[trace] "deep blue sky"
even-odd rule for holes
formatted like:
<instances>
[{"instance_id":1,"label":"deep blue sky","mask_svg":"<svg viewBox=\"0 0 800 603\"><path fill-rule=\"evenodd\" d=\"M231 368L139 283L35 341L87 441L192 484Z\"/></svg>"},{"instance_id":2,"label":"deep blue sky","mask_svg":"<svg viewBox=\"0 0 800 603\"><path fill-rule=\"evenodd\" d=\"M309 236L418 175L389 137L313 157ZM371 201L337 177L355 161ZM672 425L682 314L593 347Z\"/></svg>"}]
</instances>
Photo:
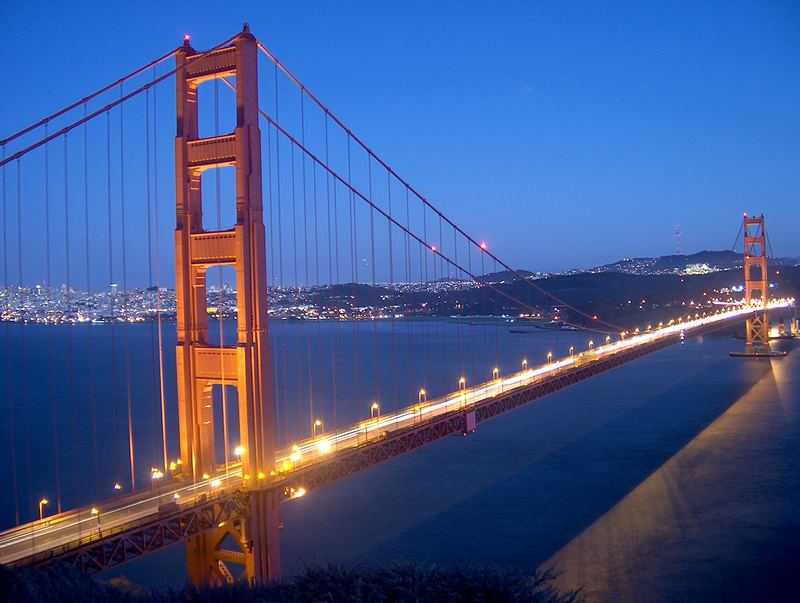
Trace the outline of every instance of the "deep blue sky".
<instances>
[{"instance_id":1,"label":"deep blue sky","mask_svg":"<svg viewBox=\"0 0 800 603\"><path fill-rule=\"evenodd\" d=\"M242 21L321 98L399 172L464 227L516 266L540 271L597 265L626 256L671 254L675 223L682 226L684 252L731 247L742 211L765 213L776 254L800 255L798 204L800 200L800 4L793 2L597 2L409 2L197 2L5 2L0 5L0 38L6 51L3 92L0 96L1 134L6 135L176 46L189 31L197 48L210 47L241 29Z\"/></svg>"}]
</instances>

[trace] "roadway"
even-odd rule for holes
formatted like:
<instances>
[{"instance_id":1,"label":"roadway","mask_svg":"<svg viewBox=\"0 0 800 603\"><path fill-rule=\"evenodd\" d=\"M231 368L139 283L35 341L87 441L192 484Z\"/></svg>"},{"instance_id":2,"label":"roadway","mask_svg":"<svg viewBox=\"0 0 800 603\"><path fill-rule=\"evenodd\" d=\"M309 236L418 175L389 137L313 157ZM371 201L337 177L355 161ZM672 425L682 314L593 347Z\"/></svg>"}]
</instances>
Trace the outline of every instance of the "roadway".
<instances>
[{"instance_id":1,"label":"roadway","mask_svg":"<svg viewBox=\"0 0 800 603\"><path fill-rule=\"evenodd\" d=\"M343 451L381 439L393 432L406 429L454 411L464 411L490 398L535 385L578 367L661 339L683 334L688 337L696 330L727 321L745 318L758 307L730 306L713 314L674 321L642 333L633 333L613 342L607 339L603 345L590 345L588 349L530 368L470 387L462 382L460 389L438 398L427 400L421 391L417 403L392 413L387 413L345 428L302 440L276 453L276 468L272 475L259 482L267 488L277 481ZM0 563L7 564L50 551L100 540L131 526L183 506L191 506L230 489L239 488L252 477L242 478L238 462L221 467L216 475L193 483L171 478L154 479L151 489L126 494L91 505L25 524L0 532ZM794 300L773 300L768 308L785 308L793 304ZM285 494L290 498L302 496L306 491L301 487Z\"/></svg>"}]
</instances>

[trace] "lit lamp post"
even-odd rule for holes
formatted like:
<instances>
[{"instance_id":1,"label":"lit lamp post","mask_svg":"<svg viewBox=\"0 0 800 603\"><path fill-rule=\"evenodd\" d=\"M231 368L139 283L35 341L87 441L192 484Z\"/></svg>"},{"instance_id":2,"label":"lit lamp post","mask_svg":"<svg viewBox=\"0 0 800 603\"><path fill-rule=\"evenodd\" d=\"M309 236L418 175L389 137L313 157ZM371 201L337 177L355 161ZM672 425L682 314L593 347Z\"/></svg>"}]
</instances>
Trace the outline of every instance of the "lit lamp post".
<instances>
[{"instance_id":1,"label":"lit lamp post","mask_svg":"<svg viewBox=\"0 0 800 603\"><path fill-rule=\"evenodd\" d=\"M528 363L527 359L523 359L522 362L522 369L523 371L527 370Z\"/></svg>"},{"instance_id":2,"label":"lit lamp post","mask_svg":"<svg viewBox=\"0 0 800 603\"><path fill-rule=\"evenodd\" d=\"M43 498L38 502L39 518L41 522L43 519L43 507L49 503L48 499L44 498Z\"/></svg>"},{"instance_id":3,"label":"lit lamp post","mask_svg":"<svg viewBox=\"0 0 800 603\"><path fill-rule=\"evenodd\" d=\"M418 403L421 404L427 401L427 397L426 390L424 389L420 389L418 395Z\"/></svg>"},{"instance_id":4,"label":"lit lamp post","mask_svg":"<svg viewBox=\"0 0 800 603\"><path fill-rule=\"evenodd\" d=\"M163 477L163 472L156 468L151 468L151 478L153 487L157 488L157 495L158 503L160 506L160 484L159 480Z\"/></svg>"},{"instance_id":5,"label":"lit lamp post","mask_svg":"<svg viewBox=\"0 0 800 603\"><path fill-rule=\"evenodd\" d=\"M118 482L116 482L113 487L115 492L115 495L119 495L120 491L121 493L122 488L121 484Z\"/></svg>"},{"instance_id":6,"label":"lit lamp post","mask_svg":"<svg viewBox=\"0 0 800 603\"><path fill-rule=\"evenodd\" d=\"M465 393L466 386L466 382L464 377L459 378L459 389L462 393L461 399L461 403L462 407L465 403L466 399L466 391Z\"/></svg>"},{"instance_id":7,"label":"lit lamp post","mask_svg":"<svg viewBox=\"0 0 800 603\"><path fill-rule=\"evenodd\" d=\"M245 448L240 445L234 448L234 454L237 458L238 462L241 463L241 458L244 454L245 452Z\"/></svg>"},{"instance_id":8,"label":"lit lamp post","mask_svg":"<svg viewBox=\"0 0 800 603\"><path fill-rule=\"evenodd\" d=\"M496 367L495 367L492 372L493 379L498 379L499 375L499 369Z\"/></svg>"},{"instance_id":9,"label":"lit lamp post","mask_svg":"<svg viewBox=\"0 0 800 603\"><path fill-rule=\"evenodd\" d=\"M100 512L98 508L92 506L91 510L91 514L96 517L98 532L100 532Z\"/></svg>"},{"instance_id":10,"label":"lit lamp post","mask_svg":"<svg viewBox=\"0 0 800 603\"><path fill-rule=\"evenodd\" d=\"M321 420L317 419L313 422L312 427L312 437L316 437L317 436L317 432L318 428L322 432L323 423Z\"/></svg>"},{"instance_id":11,"label":"lit lamp post","mask_svg":"<svg viewBox=\"0 0 800 603\"><path fill-rule=\"evenodd\" d=\"M610 344L611 339L610 335L607 335L605 339L605 341L606 345Z\"/></svg>"},{"instance_id":12,"label":"lit lamp post","mask_svg":"<svg viewBox=\"0 0 800 603\"><path fill-rule=\"evenodd\" d=\"M590 352L593 348L594 343L593 342L591 339L588 343L588 348Z\"/></svg>"},{"instance_id":13,"label":"lit lamp post","mask_svg":"<svg viewBox=\"0 0 800 603\"><path fill-rule=\"evenodd\" d=\"M552 361L553 355L551 351L550 350L547 354L547 359L548 363L551 363Z\"/></svg>"},{"instance_id":14,"label":"lit lamp post","mask_svg":"<svg viewBox=\"0 0 800 603\"><path fill-rule=\"evenodd\" d=\"M380 419L380 407L379 403L376 401L374 402L373 402L370 408L371 412L371 418L374 419L377 413L377 418Z\"/></svg>"},{"instance_id":15,"label":"lit lamp post","mask_svg":"<svg viewBox=\"0 0 800 603\"><path fill-rule=\"evenodd\" d=\"M569 353L570 357L572 357L574 353L574 346L571 345L569 348Z\"/></svg>"}]
</instances>

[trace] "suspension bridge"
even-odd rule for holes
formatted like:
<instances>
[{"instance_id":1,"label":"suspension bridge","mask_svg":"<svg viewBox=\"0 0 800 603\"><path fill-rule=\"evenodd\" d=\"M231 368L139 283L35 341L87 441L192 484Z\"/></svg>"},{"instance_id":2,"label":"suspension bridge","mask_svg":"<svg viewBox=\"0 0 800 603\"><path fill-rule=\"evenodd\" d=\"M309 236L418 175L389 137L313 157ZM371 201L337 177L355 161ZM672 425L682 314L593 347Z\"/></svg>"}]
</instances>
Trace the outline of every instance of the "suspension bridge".
<instances>
[{"instance_id":1,"label":"suspension bridge","mask_svg":"<svg viewBox=\"0 0 800 603\"><path fill-rule=\"evenodd\" d=\"M177 543L186 543L189 576L197 584L280 577L280 506L305 493L445 437L471 434L484 421L677 342L744 321L748 355L770 355L768 311L792 309L795 300L769 298L764 217L744 217L744 300L698 304L658 323L630 331L558 297L536 280L518 273L421 195L300 82L246 27L209 51L195 51L188 36L178 48L0 142L2 149L4 309L10 466L15 525L0 533L0 562L14 566L68 562L88 572L103 571ZM506 323L486 317L504 312L532 324L561 327L545 342L499 340ZM175 210L175 221L160 216L165 198ZM176 227L169 245L163 241L165 224ZM441 316L457 318L445 328Z\"/></svg>"}]
</instances>

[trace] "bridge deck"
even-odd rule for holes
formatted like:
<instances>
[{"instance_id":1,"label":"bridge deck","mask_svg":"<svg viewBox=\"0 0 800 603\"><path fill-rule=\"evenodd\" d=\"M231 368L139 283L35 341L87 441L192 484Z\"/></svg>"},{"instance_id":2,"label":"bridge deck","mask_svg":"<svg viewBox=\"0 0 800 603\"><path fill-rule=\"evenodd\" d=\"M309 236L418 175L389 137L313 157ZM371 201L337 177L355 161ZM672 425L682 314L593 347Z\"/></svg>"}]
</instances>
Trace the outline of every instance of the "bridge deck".
<instances>
[{"instance_id":1,"label":"bridge deck","mask_svg":"<svg viewBox=\"0 0 800 603\"><path fill-rule=\"evenodd\" d=\"M98 504L99 516L88 506L0 532L0 562L8 565L43 564L60 559L73 563L88 571L101 571L188 538L248 511L248 491L268 489L288 499L452 434L465 433L483 421L675 343L685 336L694 336L751 315L755 308L738 308L631 337L474 386L330 433L303 440L276 453L276 471L271 476L243 476L237 463L221 468L219 474L194 483L168 478L159 488L123 495ZM785 307L789 302L775 301L769 307Z\"/></svg>"}]
</instances>

